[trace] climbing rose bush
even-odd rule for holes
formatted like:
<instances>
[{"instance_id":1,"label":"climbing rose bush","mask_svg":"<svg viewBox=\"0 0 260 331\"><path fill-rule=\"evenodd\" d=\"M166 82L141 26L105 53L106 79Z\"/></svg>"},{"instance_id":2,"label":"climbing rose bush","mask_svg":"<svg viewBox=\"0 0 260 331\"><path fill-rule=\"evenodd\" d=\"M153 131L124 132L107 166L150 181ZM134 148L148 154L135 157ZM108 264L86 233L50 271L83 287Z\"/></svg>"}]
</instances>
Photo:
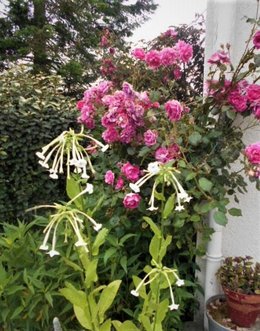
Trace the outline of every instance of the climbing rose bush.
<instances>
[{"instance_id":1,"label":"climbing rose bush","mask_svg":"<svg viewBox=\"0 0 260 331\"><path fill-rule=\"evenodd\" d=\"M193 75L196 75L193 57L198 46L189 43L179 36L178 30L170 29L149 44L132 50L128 53L117 50L107 29L101 41L103 56L101 60L100 73L105 76L87 90L77 105L82 130L79 134L71 130L62 134L38 153L40 163L48 169L51 178L56 179L64 172L67 176L67 191L70 202L46 206L53 212L47 227L42 247L51 257L59 254L59 245L66 245L69 240L75 241L74 249L78 256L79 266L72 265L82 276L82 285L66 283L61 293L74 307L75 314L81 326L89 330L162 330L181 329L181 318L194 303L195 275L194 257L205 253L203 245L196 246L196 237L199 233L206 243L212 231L205 222L208 212L212 210L215 221L223 226L228 222L228 215L236 216L241 215L239 209L229 207L229 197L238 201L237 192L246 191L245 175L259 187L260 142L254 142L246 147L242 139L245 125L249 128L259 125L260 89L258 84L259 74L259 33L256 22L251 33L251 47L247 47L237 67L233 68L228 46L221 48L208 59L210 68L204 96L192 92L193 81L190 75L189 66L193 66ZM233 171L231 165L237 161L245 172Z\"/></svg>"}]
</instances>

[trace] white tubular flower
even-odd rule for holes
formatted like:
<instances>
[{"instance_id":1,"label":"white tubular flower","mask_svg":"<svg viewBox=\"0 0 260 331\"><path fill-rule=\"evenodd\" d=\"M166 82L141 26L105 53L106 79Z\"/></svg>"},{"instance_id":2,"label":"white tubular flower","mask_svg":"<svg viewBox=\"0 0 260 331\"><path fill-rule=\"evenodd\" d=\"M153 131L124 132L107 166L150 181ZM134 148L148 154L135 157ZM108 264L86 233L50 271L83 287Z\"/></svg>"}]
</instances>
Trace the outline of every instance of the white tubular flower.
<instances>
[{"instance_id":1,"label":"white tubular flower","mask_svg":"<svg viewBox=\"0 0 260 331\"><path fill-rule=\"evenodd\" d=\"M76 247L83 247L87 246L87 244L81 237L75 244Z\"/></svg>"},{"instance_id":2,"label":"white tubular flower","mask_svg":"<svg viewBox=\"0 0 260 331\"><path fill-rule=\"evenodd\" d=\"M45 155L41 152L36 152L36 156L42 160L45 160Z\"/></svg>"},{"instance_id":3,"label":"white tubular flower","mask_svg":"<svg viewBox=\"0 0 260 331\"><path fill-rule=\"evenodd\" d=\"M171 303L173 304L169 305L169 308L172 312L172 310L178 310L179 306L179 304Z\"/></svg>"},{"instance_id":4,"label":"white tubular flower","mask_svg":"<svg viewBox=\"0 0 260 331\"><path fill-rule=\"evenodd\" d=\"M49 166L45 161L41 161L41 159L38 163L43 167L48 169L49 167Z\"/></svg>"},{"instance_id":5,"label":"white tubular flower","mask_svg":"<svg viewBox=\"0 0 260 331\"><path fill-rule=\"evenodd\" d=\"M136 290L131 290L131 292L130 293L134 296L138 297L139 296L139 292Z\"/></svg>"},{"instance_id":6,"label":"white tubular flower","mask_svg":"<svg viewBox=\"0 0 260 331\"><path fill-rule=\"evenodd\" d=\"M102 224L98 223L96 223L93 228L94 230L98 232L102 227Z\"/></svg>"},{"instance_id":7,"label":"white tubular flower","mask_svg":"<svg viewBox=\"0 0 260 331\"><path fill-rule=\"evenodd\" d=\"M87 183L85 191L87 193L92 194L94 190L94 186L92 184L88 183Z\"/></svg>"},{"instance_id":8,"label":"white tubular flower","mask_svg":"<svg viewBox=\"0 0 260 331\"><path fill-rule=\"evenodd\" d=\"M149 203L147 203L151 206L150 207L146 209L152 211L153 211L158 209L159 208L154 206L155 195L154 197L156 187L156 183L157 185L156 180L153 186L152 191L152 192Z\"/></svg>"},{"instance_id":9,"label":"white tubular flower","mask_svg":"<svg viewBox=\"0 0 260 331\"><path fill-rule=\"evenodd\" d=\"M58 179L58 176L56 172L52 172L54 173L50 173L49 177L53 179Z\"/></svg>"},{"instance_id":10,"label":"white tubular flower","mask_svg":"<svg viewBox=\"0 0 260 331\"><path fill-rule=\"evenodd\" d=\"M129 186L132 190L133 191L136 193L139 193L140 191L140 190L139 186L133 183L130 183Z\"/></svg>"},{"instance_id":11,"label":"white tubular flower","mask_svg":"<svg viewBox=\"0 0 260 331\"><path fill-rule=\"evenodd\" d=\"M179 206L178 204L175 208L176 211L181 211L185 209L184 206L179 204Z\"/></svg>"},{"instance_id":12,"label":"white tubular flower","mask_svg":"<svg viewBox=\"0 0 260 331\"><path fill-rule=\"evenodd\" d=\"M148 169L147 167L148 172L152 173L153 174L158 174L160 171L160 165L161 163L157 161L156 162L152 162L148 164Z\"/></svg>"},{"instance_id":13,"label":"white tubular flower","mask_svg":"<svg viewBox=\"0 0 260 331\"><path fill-rule=\"evenodd\" d=\"M169 290L170 292L171 301L172 301L171 305L169 305L169 309L172 310L176 310L180 307L179 306L178 304L175 304L174 296L173 293L171 283L167 273L168 269L169 268L165 268L163 269L167 269L161 273L165 276L165 277L167 281Z\"/></svg>"},{"instance_id":14,"label":"white tubular flower","mask_svg":"<svg viewBox=\"0 0 260 331\"><path fill-rule=\"evenodd\" d=\"M49 254L51 258L52 257L56 255L60 255L61 254L57 251L52 249L48 252L47 251L48 256Z\"/></svg>"},{"instance_id":15,"label":"white tubular flower","mask_svg":"<svg viewBox=\"0 0 260 331\"><path fill-rule=\"evenodd\" d=\"M102 152L106 152L109 148L109 147L108 143L107 145L103 145L103 147L101 149Z\"/></svg>"},{"instance_id":16,"label":"white tubular flower","mask_svg":"<svg viewBox=\"0 0 260 331\"><path fill-rule=\"evenodd\" d=\"M48 250L49 248L49 246L45 244L43 244L38 248L41 250Z\"/></svg>"},{"instance_id":17,"label":"white tubular flower","mask_svg":"<svg viewBox=\"0 0 260 331\"><path fill-rule=\"evenodd\" d=\"M184 280L180 279L178 279L176 283L177 286L180 287L184 285L185 284Z\"/></svg>"}]
</instances>

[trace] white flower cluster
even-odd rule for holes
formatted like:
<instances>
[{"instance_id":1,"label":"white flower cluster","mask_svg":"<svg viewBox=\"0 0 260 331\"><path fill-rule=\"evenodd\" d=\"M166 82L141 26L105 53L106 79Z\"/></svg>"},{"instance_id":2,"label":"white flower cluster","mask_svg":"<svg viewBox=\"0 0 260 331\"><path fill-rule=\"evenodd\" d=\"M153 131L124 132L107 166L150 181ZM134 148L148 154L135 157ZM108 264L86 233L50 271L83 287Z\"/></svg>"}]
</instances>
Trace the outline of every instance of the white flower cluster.
<instances>
[{"instance_id":1,"label":"white flower cluster","mask_svg":"<svg viewBox=\"0 0 260 331\"><path fill-rule=\"evenodd\" d=\"M177 205L175 208L176 211L184 210L184 206L180 202L188 202L193 198L189 196L175 176L174 172L178 172L176 169L167 165L156 161L148 164L147 170L145 170L146 174L142 177L135 183L130 183L129 185L132 190L136 193L140 193L140 187L148 180L153 177L162 175L163 179L168 186L172 185L176 193L177 201ZM154 182L150 199L148 203L149 207L147 210L153 211L159 208L154 206L155 200L155 192L156 188L160 181L155 180Z\"/></svg>"},{"instance_id":2,"label":"white flower cluster","mask_svg":"<svg viewBox=\"0 0 260 331\"><path fill-rule=\"evenodd\" d=\"M168 287L170 292L171 304L169 305L169 309L172 310L177 310L179 307L179 305L175 303L175 301L172 288L172 282L169 277L169 274L174 276L175 281L175 285L179 287L185 285L184 280L180 279L178 275L177 274L176 270L168 268L169 267L161 267L163 268L156 267L151 270L141 281L138 285L136 289L132 290L130 293L134 296L138 297L139 296L139 292L142 286L145 286L153 282L159 275L163 275L168 283Z\"/></svg>"},{"instance_id":3,"label":"white flower cluster","mask_svg":"<svg viewBox=\"0 0 260 331\"><path fill-rule=\"evenodd\" d=\"M70 178L70 167L73 166L76 173L80 173L82 178L87 179L90 177L87 173L87 166L93 174L95 171L93 167L89 156L87 150L79 143L84 139L88 139L94 142L95 146L100 147L102 152L105 152L109 147L109 145L105 145L100 142L94 138L90 136L83 133L83 127L80 133L75 133L72 129L63 132L56 138L48 144L42 148L42 151L36 153L37 157L40 159L39 164L45 168L49 169L50 177L53 179L58 179L58 174L64 173L63 166L65 160L67 167L67 177ZM48 164L52 162L51 166Z\"/></svg>"}]
</instances>

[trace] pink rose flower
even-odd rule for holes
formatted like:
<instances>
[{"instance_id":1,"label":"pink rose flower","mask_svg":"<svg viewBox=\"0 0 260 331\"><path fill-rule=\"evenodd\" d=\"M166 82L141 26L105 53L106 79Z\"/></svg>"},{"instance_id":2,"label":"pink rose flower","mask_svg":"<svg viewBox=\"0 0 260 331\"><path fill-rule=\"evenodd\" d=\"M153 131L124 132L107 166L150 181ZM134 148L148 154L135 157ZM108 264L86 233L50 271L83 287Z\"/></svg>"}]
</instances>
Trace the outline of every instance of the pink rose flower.
<instances>
[{"instance_id":1,"label":"pink rose flower","mask_svg":"<svg viewBox=\"0 0 260 331\"><path fill-rule=\"evenodd\" d=\"M259 101L260 103L260 85L254 84L252 84L248 86L247 91L247 96L249 101L252 102Z\"/></svg>"},{"instance_id":2,"label":"pink rose flower","mask_svg":"<svg viewBox=\"0 0 260 331\"><path fill-rule=\"evenodd\" d=\"M173 65L176 61L178 57L177 51L173 48L168 47L161 50L160 54L161 64L161 65L168 66Z\"/></svg>"},{"instance_id":3,"label":"pink rose flower","mask_svg":"<svg viewBox=\"0 0 260 331\"><path fill-rule=\"evenodd\" d=\"M175 45L175 46L178 53L179 57L180 58L182 62L187 63L192 58L193 54L193 49L191 45L181 40Z\"/></svg>"},{"instance_id":4,"label":"pink rose flower","mask_svg":"<svg viewBox=\"0 0 260 331\"><path fill-rule=\"evenodd\" d=\"M147 53L146 52L145 61L149 67L153 69L157 69L161 65L160 52L156 50L152 50Z\"/></svg>"},{"instance_id":5,"label":"pink rose flower","mask_svg":"<svg viewBox=\"0 0 260 331\"><path fill-rule=\"evenodd\" d=\"M209 58L208 63L213 64L229 64L230 62L229 54L227 52L221 51L219 51L215 53Z\"/></svg>"},{"instance_id":6,"label":"pink rose flower","mask_svg":"<svg viewBox=\"0 0 260 331\"><path fill-rule=\"evenodd\" d=\"M260 142L256 142L246 147L245 152L245 154L248 159L250 163L255 164L260 164Z\"/></svg>"},{"instance_id":7,"label":"pink rose flower","mask_svg":"<svg viewBox=\"0 0 260 331\"><path fill-rule=\"evenodd\" d=\"M132 51L132 55L136 58L142 61L145 59L145 51L141 48L137 48Z\"/></svg>"},{"instance_id":8,"label":"pink rose flower","mask_svg":"<svg viewBox=\"0 0 260 331\"><path fill-rule=\"evenodd\" d=\"M140 170L138 166L133 166L135 165L130 164L130 162L126 162L121 168L121 171L129 181L134 182L135 182L139 179L140 175Z\"/></svg>"},{"instance_id":9,"label":"pink rose flower","mask_svg":"<svg viewBox=\"0 0 260 331\"><path fill-rule=\"evenodd\" d=\"M180 155L180 149L178 145L176 144L174 144L168 147L169 158L170 160L178 158Z\"/></svg>"},{"instance_id":10,"label":"pink rose flower","mask_svg":"<svg viewBox=\"0 0 260 331\"><path fill-rule=\"evenodd\" d=\"M105 175L105 183L109 185L112 185L113 186L115 178L115 177L114 173L110 170L108 170Z\"/></svg>"},{"instance_id":11,"label":"pink rose flower","mask_svg":"<svg viewBox=\"0 0 260 331\"><path fill-rule=\"evenodd\" d=\"M228 97L228 101L238 112L242 112L246 110L247 106L247 97L243 95L240 94L238 90L237 92L236 90L230 93Z\"/></svg>"},{"instance_id":12,"label":"pink rose flower","mask_svg":"<svg viewBox=\"0 0 260 331\"><path fill-rule=\"evenodd\" d=\"M172 122L174 122L180 120L182 116L183 110L183 108L180 103L176 100L171 100L167 102L166 102L164 106L167 113L167 115Z\"/></svg>"},{"instance_id":13,"label":"pink rose flower","mask_svg":"<svg viewBox=\"0 0 260 331\"><path fill-rule=\"evenodd\" d=\"M260 49L260 31L257 31L254 36L253 39L253 43L256 49Z\"/></svg>"},{"instance_id":14,"label":"pink rose flower","mask_svg":"<svg viewBox=\"0 0 260 331\"><path fill-rule=\"evenodd\" d=\"M158 134L156 130L147 130L144 134L144 141L146 146L152 146L156 144L158 136Z\"/></svg>"},{"instance_id":15,"label":"pink rose flower","mask_svg":"<svg viewBox=\"0 0 260 331\"><path fill-rule=\"evenodd\" d=\"M253 110L253 112L256 118L259 119L260 119L260 105L256 105Z\"/></svg>"},{"instance_id":16,"label":"pink rose flower","mask_svg":"<svg viewBox=\"0 0 260 331\"><path fill-rule=\"evenodd\" d=\"M130 193L126 195L123 200L124 207L128 209L134 209L138 207L140 203L141 199L141 196L139 194L135 193Z\"/></svg>"},{"instance_id":17,"label":"pink rose flower","mask_svg":"<svg viewBox=\"0 0 260 331\"><path fill-rule=\"evenodd\" d=\"M161 147L157 149L155 153L155 159L160 162L165 163L169 161L169 152L167 148L165 147Z\"/></svg>"},{"instance_id":18,"label":"pink rose flower","mask_svg":"<svg viewBox=\"0 0 260 331\"><path fill-rule=\"evenodd\" d=\"M115 188L117 190L121 190L122 189L124 185L124 181L122 177L120 175L116 183Z\"/></svg>"},{"instance_id":19,"label":"pink rose flower","mask_svg":"<svg viewBox=\"0 0 260 331\"><path fill-rule=\"evenodd\" d=\"M119 140L119 136L117 130L112 127L111 127L107 129L102 133L102 137L106 143L111 143L115 142Z\"/></svg>"}]
</instances>

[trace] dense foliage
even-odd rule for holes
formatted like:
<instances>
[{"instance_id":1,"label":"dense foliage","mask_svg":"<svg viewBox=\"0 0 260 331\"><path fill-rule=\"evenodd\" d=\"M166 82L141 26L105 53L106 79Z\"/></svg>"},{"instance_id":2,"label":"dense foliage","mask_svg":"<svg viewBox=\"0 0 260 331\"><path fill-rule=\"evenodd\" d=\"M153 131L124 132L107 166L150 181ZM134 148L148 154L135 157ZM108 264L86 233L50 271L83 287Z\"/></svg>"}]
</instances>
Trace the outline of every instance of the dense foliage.
<instances>
[{"instance_id":1,"label":"dense foliage","mask_svg":"<svg viewBox=\"0 0 260 331\"><path fill-rule=\"evenodd\" d=\"M25 217L25 209L34 205L48 201L51 197L55 196L58 200L64 198L64 183L50 182L48 178L36 161L35 153L43 143L45 143L52 139L61 131L70 127L76 127L76 120L75 108L73 100L65 97L61 94L62 86L60 78L56 76L32 76L25 67L14 66L16 67L3 72L0 77L0 105L1 109L0 116L1 145L0 156L0 220L6 220L13 221L18 217Z\"/></svg>"}]
</instances>

